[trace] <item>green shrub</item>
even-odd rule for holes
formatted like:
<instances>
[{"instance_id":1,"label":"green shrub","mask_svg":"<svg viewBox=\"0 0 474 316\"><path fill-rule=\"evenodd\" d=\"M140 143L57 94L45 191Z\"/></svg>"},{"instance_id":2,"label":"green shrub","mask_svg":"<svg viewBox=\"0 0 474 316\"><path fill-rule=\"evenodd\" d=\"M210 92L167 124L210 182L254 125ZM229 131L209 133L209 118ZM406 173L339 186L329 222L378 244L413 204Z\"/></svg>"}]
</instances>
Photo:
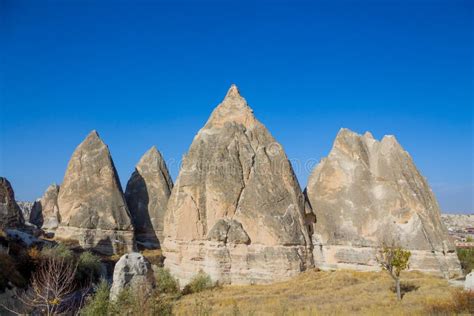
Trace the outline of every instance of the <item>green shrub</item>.
<instances>
[{"instance_id":1,"label":"green shrub","mask_svg":"<svg viewBox=\"0 0 474 316\"><path fill-rule=\"evenodd\" d=\"M101 264L100 258L96 256L90 252L86 251L79 256L77 264L76 279L79 282L95 282L100 279L102 269Z\"/></svg>"},{"instance_id":2,"label":"green shrub","mask_svg":"<svg viewBox=\"0 0 474 316\"><path fill-rule=\"evenodd\" d=\"M215 285L209 275L202 271L200 271L197 275L193 277L189 284L187 284L183 290L184 295L188 294L197 293L206 290L211 289L215 287Z\"/></svg>"},{"instance_id":3,"label":"green shrub","mask_svg":"<svg viewBox=\"0 0 474 316\"><path fill-rule=\"evenodd\" d=\"M162 268L158 268L155 272L156 284L156 288L158 293L162 293L173 294L179 293L179 284L178 280L173 277L170 273L168 269Z\"/></svg>"},{"instance_id":4,"label":"green shrub","mask_svg":"<svg viewBox=\"0 0 474 316\"><path fill-rule=\"evenodd\" d=\"M48 258L52 257L57 258L63 258L66 260L70 260L74 259L73 254L73 252L66 246L62 244L59 244L55 246L47 246L42 249L41 254L43 258Z\"/></svg>"},{"instance_id":5,"label":"green shrub","mask_svg":"<svg viewBox=\"0 0 474 316\"><path fill-rule=\"evenodd\" d=\"M120 292L116 299L109 303L108 315L120 315L139 316L148 315L171 316L173 304L177 297L172 295L161 294L155 291L150 295L143 293L140 289L132 291L129 287Z\"/></svg>"},{"instance_id":6,"label":"green shrub","mask_svg":"<svg viewBox=\"0 0 474 316\"><path fill-rule=\"evenodd\" d=\"M105 316L109 314L109 305L110 307L109 297L110 289L108 284L105 280L101 280L101 281L97 287L94 295L90 297L86 302L85 306L80 310L80 315L85 316Z\"/></svg>"},{"instance_id":7,"label":"green shrub","mask_svg":"<svg viewBox=\"0 0 474 316\"><path fill-rule=\"evenodd\" d=\"M458 248L457 250L457 254L459 259L461 263L461 266L465 274L470 273L474 268L474 248Z\"/></svg>"}]
</instances>

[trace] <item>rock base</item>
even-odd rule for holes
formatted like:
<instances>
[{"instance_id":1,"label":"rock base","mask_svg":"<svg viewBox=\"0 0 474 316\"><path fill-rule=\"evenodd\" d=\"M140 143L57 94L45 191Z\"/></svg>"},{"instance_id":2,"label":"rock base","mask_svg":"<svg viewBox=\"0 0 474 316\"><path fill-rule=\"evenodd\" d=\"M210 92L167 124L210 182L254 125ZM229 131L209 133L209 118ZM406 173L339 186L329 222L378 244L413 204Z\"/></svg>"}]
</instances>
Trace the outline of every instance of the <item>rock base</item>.
<instances>
[{"instance_id":1,"label":"rock base","mask_svg":"<svg viewBox=\"0 0 474 316\"><path fill-rule=\"evenodd\" d=\"M363 271L380 271L376 258L377 249L372 247L362 247L335 245L325 245L327 246L316 245L313 251L313 255L316 267L325 270L334 270L345 269ZM438 275L447 278L452 278L462 275L459 260L456 253L452 252L444 254L442 252L423 250L411 250L411 255L409 263L409 270L418 271Z\"/></svg>"},{"instance_id":2,"label":"rock base","mask_svg":"<svg viewBox=\"0 0 474 316\"><path fill-rule=\"evenodd\" d=\"M304 246L268 246L252 244L248 245L242 244L228 244L212 241L174 241L164 240L163 249L165 256L165 266L179 281L182 288L201 270L210 275L213 281L217 281L221 284L235 284L239 285L258 284L263 284L286 280L297 275L306 269L304 258L308 255Z\"/></svg>"},{"instance_id":3,"label":"rock base","mask_svg":"<svg viewBox=\"0 0 474 316\"><path fill-rule=\"evenodd\" d=\"M135 246L133 231L104 230L102 229L89 229L63 226L59 226L55 233L55 238L61 240L68 240L77 241L80 247L86 250L90 250L105 255L121 254L134 251L136 247Z\"/></svg>"}]
</instances>

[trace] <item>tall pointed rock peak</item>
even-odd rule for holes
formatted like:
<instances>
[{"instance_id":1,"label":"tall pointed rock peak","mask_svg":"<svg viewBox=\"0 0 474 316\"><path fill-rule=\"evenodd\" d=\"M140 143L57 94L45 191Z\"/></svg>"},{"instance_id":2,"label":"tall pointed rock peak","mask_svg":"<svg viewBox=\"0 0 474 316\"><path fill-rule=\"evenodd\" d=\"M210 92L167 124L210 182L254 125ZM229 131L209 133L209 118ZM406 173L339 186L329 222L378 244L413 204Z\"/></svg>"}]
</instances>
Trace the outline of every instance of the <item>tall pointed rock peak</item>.
<instances>
[{"instance_id":1,"label":"tall pointed rock peak","mask_svg":"<svg viewBox=\"0 0 474 316\"><path fill-rule=\"evenodd\" d=\"M242 98L239 91L238 87L234 84L232 84L227 93L225 98Z\"/></svg>"},{"instance_id":2,"label":"tall pointed rock peak","mask_svg":"<svg viewBox=\"0 0 474 316\"><path fill-rule=\"evenodd\" d=\"M400 246L413 250L409 265L412 269L436 272L445 276L452 276L461 271L454 247L440 218L440 208L427 182L417 169L409 154L401 147L394 136L384 136L381 141L375 140L367 133L363 136L345 129L339 132L331 151L314 170L308 180L306 191L309 202L314 208L318 220L314 227L313 239L315 243L313 252L316 265L325 268L350 268L372 270L378 267L375 254L380 244L395 242Z\"/></svg>"},{"instance_id":3,"label":"tall pointed rock peak","mask_svg":"<svg viewBox=\"0 0 474 316\"><path fill-rule=\"evenodd\" d=\"M150 161L161 162L163 159L161 154L156 147L157 146L153 146L147 151L146 151L139 161L140 162L136 165L139 166L145 164L146 164Z\"/></svg>"},{"instance_id":4,"label":"tall pointed rock peak","mask_svg":"<svg viewBox=\"0 0 474 316\"><path fill-rule=\"evenodd\" d=\"M0 228L10 228L22 226L24 223L24 219L20 208L16 202L14 192L12 186L8 180L4 177L0 177Z\"/></svg>"},{"instance_id":5,"label":"tall pointed rock peak","mask_svg":"<svg viewBox=\"0 0 474 316\"><path fill-rule=\"evenodd\" d=\"M223 127L227 124L236 124L241 125L247 128L252 128L261 123L259 123L254 116L253 111L248 105L245 99L241 95L236 85L232 85L229 89L224 99L216 108L211 115L204 128L219 128Z\"/></svg>"},{"instance_id":6,"label":"tall pointed rock peak","mask_svg":"<svg viewBox=\"0 0 474 316\"><path fill-rule=\"evenodd\" d=\"M133 228L117 172L108 148L99 137L97 131L92 131L76 149L70 159L58 197L58 205L61 222L56 232L58 238L78 240L83 248L92 249L105 254L111 254L119 252L125 249L132 250L134 246L133 241Z\"/></svg>"},{"instance_id":7,"label":"tall pointed rock peak","mask_svg":"<svg viewBox=\"0 0 474 316\"><path fill-rule=\"evenodd\" d=\"M92 130L86 137L84 141L84 142L88 141L89 142L99 142L103 143L103 142L100 137L99 133L95 130Z\"/></svg>"},{"instance_id":8,"label":"tall pointed rock peak","mask_svg":"<svg viewBox=\"0 0 474 316\"><path fill-rule=\"evenodd\" d=\"M291 166L284 151L263 124L258 122L249 106L236 87L232 86L224 99L213 112L207 123L195 137L184 160L175 186L170 197L165 218L163 251L166 257L165 264L185 285L193 274L201 269L210 274L212 278L224 283L262 283L286 279L312 265L310 238L305 221L305 206L304 198Z\"/></svg>"},{"instance_id":9,"label":"tall pointed rock peak","mask_svg":"<svg viewBox=\"0 0 474 316\"><path fill-rule=\"evenodd\" d=\"M154 145L142 156L130 178L126 187L125 196L135 230L135 237L138 242L149 248L159 248L163 238L163 223L168 201L173 185L168 169L160 153Z\"/></svg>"},{"instance_id":10,"label":"tall pointed rock peak","mask_svg":"<svg viewBox=\"0 0 474 316\"><path fill-rule=\"evenodd\" d=\"M46 190L40 200L35 201L30 215L30 222L41 228L45 230L54 230L58 227L60 219L59 216L58 198L60 187L55 184L51 184Z\"/></svg>"}]
</instances>

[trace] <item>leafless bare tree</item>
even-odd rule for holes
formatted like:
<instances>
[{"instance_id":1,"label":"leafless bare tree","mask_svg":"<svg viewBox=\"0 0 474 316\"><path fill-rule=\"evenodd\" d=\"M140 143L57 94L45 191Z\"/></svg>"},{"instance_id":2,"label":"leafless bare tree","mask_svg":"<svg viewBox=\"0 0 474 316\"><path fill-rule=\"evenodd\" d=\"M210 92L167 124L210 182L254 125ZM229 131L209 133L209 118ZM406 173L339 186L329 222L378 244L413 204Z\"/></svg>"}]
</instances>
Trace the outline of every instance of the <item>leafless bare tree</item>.
<instances>
[{"instance_id":1,"label":"leafless bare tree","mask_svg":"<svg viewBox=\"0 0 474 316\"><path fill-rule=\"evenodd\" d=\"M25 313L38 313L44 315L73 314L78 310L84 299L90 287L90 282L86 285L78 289L75 280L77 265L75 261L70 258L58 256L52 256L45 259L31 277L31 283L27 290L18 294L18 299L24 306L25 310L18 312L4 306L2 306L11 312L21 315Z\"/></svg>"}]
</instances>

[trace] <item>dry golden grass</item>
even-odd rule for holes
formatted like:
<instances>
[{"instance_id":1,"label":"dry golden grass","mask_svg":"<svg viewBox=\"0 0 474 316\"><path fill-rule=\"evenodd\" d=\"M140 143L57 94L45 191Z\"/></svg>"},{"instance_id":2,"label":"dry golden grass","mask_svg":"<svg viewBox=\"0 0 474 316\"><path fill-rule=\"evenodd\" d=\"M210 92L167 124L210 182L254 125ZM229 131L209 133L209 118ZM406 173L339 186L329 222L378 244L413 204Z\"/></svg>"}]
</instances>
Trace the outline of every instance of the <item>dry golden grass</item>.
<instances>
[{"instance_id":1,"label":"dry golden grass","mask_svg":"<svg viewBox=\"0 0 474 316\"><path fill-rule=\"evenodd\" d=\"M212 290L186 296L177 301L172 312L177 315L355 315L404 315L453 314L453 297L462 296L461 300L468 300L472 303L473 296L462 295L460 290L450 287L445 279L416 272L407 272L402 274L402 283L410 285L412 291L405 293L402 302L397 302L395 293L391 290L394 281L384 272L369 272L339 271L335 272L310 270L289 281L268 285L238 286L226 286ZM458 306L456 312L461 312L466 306Z\"/></svg>"}]
</instances>

